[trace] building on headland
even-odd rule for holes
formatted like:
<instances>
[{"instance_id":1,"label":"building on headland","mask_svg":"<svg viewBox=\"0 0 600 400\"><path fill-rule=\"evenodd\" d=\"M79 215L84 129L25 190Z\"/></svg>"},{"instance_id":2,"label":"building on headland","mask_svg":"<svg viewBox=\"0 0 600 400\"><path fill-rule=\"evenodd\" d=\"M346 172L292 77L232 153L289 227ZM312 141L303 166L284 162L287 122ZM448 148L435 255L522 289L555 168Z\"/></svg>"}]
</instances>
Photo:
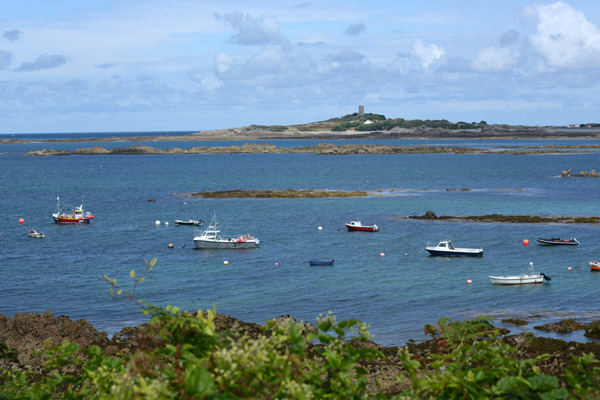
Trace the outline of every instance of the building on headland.
<instances>
[{"instance_id":1,"label":"building on headland","mask_svg":"<svg viewBox=\"0 0 600 400\"><path fill-rule=\"evenodd\" d=\"M364 105L359 105L358 108L358 114L359 116L363 116L364 114Z\"/></svg>"}]
</instances>

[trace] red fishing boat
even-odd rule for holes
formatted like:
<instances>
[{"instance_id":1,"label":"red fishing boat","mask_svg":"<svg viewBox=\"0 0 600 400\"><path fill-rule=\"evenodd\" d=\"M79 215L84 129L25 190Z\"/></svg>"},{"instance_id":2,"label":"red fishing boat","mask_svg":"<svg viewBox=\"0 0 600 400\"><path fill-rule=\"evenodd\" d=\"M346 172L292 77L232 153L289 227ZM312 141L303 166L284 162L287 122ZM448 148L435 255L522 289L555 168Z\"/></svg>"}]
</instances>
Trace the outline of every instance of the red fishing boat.
<instances>
[{"instance_id":1,"label":"red fishing boat","mask_svg":"<svg viewBox=\"0 0 600 400\"><path fill-rule=\"evenodd\" d=\"M590 262L590 269L593 271L600 271L600 263L597 261L595 260Z\"/></svg>"},{"instance_id":2,"label":"red fishing boat","mask_svg":"<svg viewBox=\"0 0 600 400\"><path fill-rule=\"evenodd\" d=\"M64 224L89 224L92 218L93 220L95 216L88 212L84 211L83 204L69 211L65 211L62 207L60 203L60 199L61 198L57 197L57 202L58 200L56 211L52 215L55 223Z\"/></svg>"},{"instance_id":3,"label":"red fishing boat","mask_svg":"<svg viewBox=\"0 0 600 400\"><path fill-rule=\"evenodd\" d=\"M375 232L379 231L379 229L376 225L372 225L370 226L364 225L359 221L351 221L350 223L346 223L345 226L347 227L348 231L360 231L371 232Z\"/></svg>"}]
</instances>

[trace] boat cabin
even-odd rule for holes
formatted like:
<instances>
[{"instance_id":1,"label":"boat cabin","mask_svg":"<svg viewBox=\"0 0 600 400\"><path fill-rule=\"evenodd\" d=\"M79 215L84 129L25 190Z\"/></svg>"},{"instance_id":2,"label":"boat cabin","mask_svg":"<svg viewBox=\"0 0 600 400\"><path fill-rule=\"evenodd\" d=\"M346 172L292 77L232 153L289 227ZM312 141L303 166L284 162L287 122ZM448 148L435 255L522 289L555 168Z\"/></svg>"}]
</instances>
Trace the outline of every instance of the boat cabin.
<instances>
[{"instance_id":1,"label":"boat cabin","mask_svg":"<svg viewBox=\"0 0 600 400\"><path fill-rule=\"evenodd\" d=\"M443 248L454 249L454 247L451 241L441 241L438 245L438 247Z\"/></svg>"}]
</instances>

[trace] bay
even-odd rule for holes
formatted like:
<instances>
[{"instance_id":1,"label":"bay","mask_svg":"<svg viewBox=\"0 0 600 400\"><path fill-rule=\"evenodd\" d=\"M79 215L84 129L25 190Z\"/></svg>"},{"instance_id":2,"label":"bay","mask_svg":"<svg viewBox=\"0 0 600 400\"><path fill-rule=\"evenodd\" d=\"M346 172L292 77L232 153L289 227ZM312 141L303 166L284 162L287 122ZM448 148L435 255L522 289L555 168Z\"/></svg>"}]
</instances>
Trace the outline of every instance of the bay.
<instances>
[{"instance_id":1,"label":"bay","mask_svg":"<svg viewBox=\"0 0 600 400\"><path fill-rule=\"evenodd\" d=\"M312 323L319 314L331 311L339 319L356 318L370 323L375 342L397 346L411 339L424 339L423 326L444 316L461 320L479 315L530 317L533 325L570 317L587 320L600 318L595 304L600 276L590 271L588 262L600 257L596 242L600 228L596 225L456 223L410 220L406 215L421 215L430 210L440 215L517 214L558 215L598 215L599 183L593 178L559 178L563 168L574 171L598 169L598 153L545 155L461 154L367 155L328 156L309 154L233 154L31 157L25 152L47 148L70 150L87 146L128 147L131 142L81 143L48 143L41 140L35 143L0 145L0 274L0 314L11 316L20 312L45 312L86 320L111 335L124 327L146 321L136 305L113 301L103 275L114 277L126 289L131 288L130 269L143 272L145 260L158 259L156 267L136 289L136 295L157 305L173 304L188 310L212 308L245 321L261 323L285 313ZM192 226L175 226L174 220L192 217L209 220L214 213L224 223L223 234L253 234L261 240L260 248L234 251L194 250ZM191 192L235 189L297 189L367 190L372 195L362 198L300 199L208 199L188 197ZM599 140L406 140L372 141L348 140L334 143L421 144L501 149L514 145L599 144ZM516 287L492 286L487 275L521 273L530 262L553 279L549 284ZM97 216L89 226L58 226L51 221L57 198L76 207L80 204ZM448 238L458 247L484 247L482 259L450 259L427 256L424 246ZM582 245L567 248L535 246L535 237L576 237ZM355 219L380 226L380 233L348 233L343 224ZM237 142L166 142L141 143L163 148L241 144ZM313 145L320 141L267 141L285 147ZM310 259L335 259L334 267L309 267ZM26 237L29 228L47 233L45 240ZM587 341L580 332L560 337L569 340ZM521 242L527 237L532 244L526 247Z\"/></svg>"}]
</instances>

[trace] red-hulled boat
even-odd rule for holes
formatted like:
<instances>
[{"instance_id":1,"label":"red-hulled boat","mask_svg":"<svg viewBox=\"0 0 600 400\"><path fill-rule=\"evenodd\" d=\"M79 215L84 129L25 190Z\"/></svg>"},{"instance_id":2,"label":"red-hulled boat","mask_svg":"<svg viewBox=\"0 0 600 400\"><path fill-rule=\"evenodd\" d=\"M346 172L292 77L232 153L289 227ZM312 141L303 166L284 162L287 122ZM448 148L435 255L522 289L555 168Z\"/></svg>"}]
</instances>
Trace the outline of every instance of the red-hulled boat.
<instances>
[{"instance_id":1,"label":"red-hulled boat","mask_svg":"<svg viewBox=\"0 0 600 400\"><path fill-rule=\"evenodd\" d=\"M600 271L600 263L597 261L595 260L590 262L590 269L593 271Z\"/></svg>"},{"instance_id":2,"label":"red-hulled boat","mask_svg":"<svg viewBox=\"0 0 600 400\"><path fill-rule=\"evenodd\" d=\"M61 198L57 197L57 202L58 200L56 211L52 215L55 223L64 224L89 224L92 218L93 220L95 216L88 212L84 211L83 204L73 209L69 212L63 210L60 204L60 199Z\"/></svg>"},{"instance_id":3,"label":"red-hulled boat","mask_svg":"<svg viewBox=\"0 0 600 400\"><path fill-rule=\"evenodd\" d=\"M364 225L359 221L351 221L350 223L346 223L345 226L347 227L348 231L360 231L371 232L375 232L379 231L379 229L376 225L372 225L370 226Z\"/></svg>"}]
</instances>

